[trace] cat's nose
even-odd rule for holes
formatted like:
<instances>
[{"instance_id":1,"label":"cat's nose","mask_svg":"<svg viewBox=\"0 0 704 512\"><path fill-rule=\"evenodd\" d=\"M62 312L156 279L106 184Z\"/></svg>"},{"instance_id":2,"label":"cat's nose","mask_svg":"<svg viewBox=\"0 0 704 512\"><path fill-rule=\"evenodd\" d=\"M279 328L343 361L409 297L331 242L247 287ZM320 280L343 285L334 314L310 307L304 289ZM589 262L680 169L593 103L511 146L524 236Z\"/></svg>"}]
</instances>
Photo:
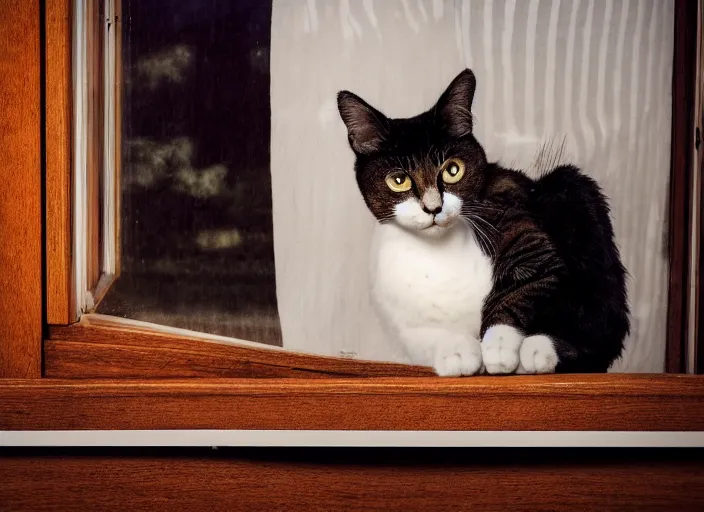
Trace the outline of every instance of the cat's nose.
<instances>
[{"instance_id":1,"label":"cat's nose","mask_svg":"<svg viewBox=\"0 0 704 512\"><path fill-rule=\"evenodd\" d=\"M442 197L437 189L430 189L426 190L421 199L421 204L422 208L426 213L431 214L438 214L442 209Z\"/></svg>"},{"instance_id":2,"label":"cat's nose","mask_svg":"<svg viewBox=\"0 0 704 512\"><path fill-rule=\"evenodd\" d=\"M440 206L436 207L431 210L429 209L424 205L423 204L422 208L425 213L430 214L436 215L440 213L442 210L442 206Z\"/></svg>"}]
</instances>

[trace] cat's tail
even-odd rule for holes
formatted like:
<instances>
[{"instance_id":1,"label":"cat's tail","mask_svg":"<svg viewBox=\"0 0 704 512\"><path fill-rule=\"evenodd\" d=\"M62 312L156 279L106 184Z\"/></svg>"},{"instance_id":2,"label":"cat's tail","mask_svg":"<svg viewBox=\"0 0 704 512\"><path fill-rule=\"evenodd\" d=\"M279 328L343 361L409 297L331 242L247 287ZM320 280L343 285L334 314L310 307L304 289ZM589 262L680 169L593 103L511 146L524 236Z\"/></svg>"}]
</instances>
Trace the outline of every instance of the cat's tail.
<instances>
[{"instance_id":1,"label":"cat's tail","mask_svg":"<svg viewBox=\"0 0 704 512\"><path fill-rule=\"evenodd\" d=\"M626 281L627 273L621 261L619 250L615 241L608 200L596 182L572 166L561 166L545 174L537 180L530 200L531 209L542 229L547 233L554 245L558 254L566 264L568 277L564 290L566 298L584 307L576 315L578 323L583 320L585 325L574 325L570 333L564 333L560 336L568 340L581 331L583 335L598 338L590 340L589 345L597 344L609 359L613 360L621 354L624 340L630 330L629 312Z\"/></svg>"},{"instance_id":2,"label":"cat's tail","mask_svg":"<svg viewBox=\"0 0 704 512\"><path fill-rule=\"evenodd\" d=\"M625 269L621 264L619 251L616 245L608 201L597 182L573 166L560 166L542 175L536 182L530 200L530 207L541 227L551 237L561 256L568 265L582 261L586 258L604 270L613 271L625 279Z\"/></svg>"}]
</instances>

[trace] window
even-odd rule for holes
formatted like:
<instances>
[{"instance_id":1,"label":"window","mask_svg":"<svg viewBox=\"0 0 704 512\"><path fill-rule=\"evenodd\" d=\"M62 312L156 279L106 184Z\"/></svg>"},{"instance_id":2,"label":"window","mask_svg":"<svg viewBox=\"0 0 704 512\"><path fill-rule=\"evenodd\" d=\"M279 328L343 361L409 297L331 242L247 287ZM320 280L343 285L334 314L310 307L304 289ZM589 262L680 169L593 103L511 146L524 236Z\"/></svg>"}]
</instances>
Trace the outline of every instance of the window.
<instances>
[{"instance_id":1,"label":"window","mask_svg":"<svg viewBox=\"0 0 704 512\"><path fill-rule=\"evenodd\" d=\"M119 111L95 120L120 124L118 168L111 172L110 157L93 163L89 144L86 162L91 169L105 168L105 182L119 188L118 237L105 222L105 259L120 262L120 274L97 306L82 304L85 311L279 346L289 350L367 360L407 362L406 354L386 335L369 300L368 259L375 222L367 212L354 179L352 156L334 98L340 89L352 89L393 117L406 117L427 109L461 68L472 67L479 83L473 106L476 135L491 159L536 176L558 163L574 163L599 182L610 199L617 242L628 272L632 327L622 358L611 367L614 372L662 372L665 368L669 268L667 251L671 118L671 88L674 12L670 2L607 2L602 10L589 3L440 2L403 7L399 4L319 6L309 2L168 3L152 0L122 3L121 32L104 26L106 41L121 39L121 66L103 78L106 88L121 86ZM86 208L86 234L77 220L78 247L98 250L90 220L98 214ZM111 217L110 200L88 201ZM99 281L88 256L87 283ZM86 42L96 38L94 23L87 21ZM86 21L103 15L86 9ZM107 187L102 198L115 196Z\"/></svg>"},{"instance_id":2,"label":"window","mask_svg":"<svg viewBox=\"0 0 704 512\"><path fill-rule=\"evenodd\" d=\"M120 251L121 274L96 310L100 313L276 345L282 344L276 305L270 174L269 169L269 50L271 7L269 2L236 2L205 4L195 2L122 2L123 67L122 141L120 179Z\"/></svg>"},{"instance_id":3,"label":"window","mask_svg":"<svg viewBox=\"0 0 704 512\"><path fill-rule=\"evenodd\" d=\"M384 345L371 345L377 325L367 301L364 272L367 244L374 225L353 185L352 160L329 90L352 89L394 115L411 115L432 101L458 67L470 62L485 89L477 99L477 126L491 155L510 154L519 166L534 159L545 134L566 155L595 166L605 158L629 170L602 177L612 196L622 249L636 286L634 359L624 359L623 371L660 371L683 372L687 335L690 258L692 233L690 172L693 161L695 16L685 3L612 2L602 11L590 3L441 2L389 5L276 2L248 6L271 21L236 33L256 40L239 58L247 61L255 86L241 93L261 94L254 109L271 110L261 126L268 144L246 143L247 161L227 156L229 136L191 127L230 122L216 108L195 112L202 99L187 97L188 87L212 87L205 100L232 93L216 83L189 83L192 66L206 66L195 53L196 29L129 37L125 12L134 24L147 23L158 2L46 1L44 38L39 38L38 5L24 5L13 60L26 62L24 82L42 84L38 91L7 81L13 108L2 114L13 151L6 153L16 174L3 191L1 252L2 304L14 303L15 315L4 310L1 376L27 380L0 382L0 398L5 411L0 426L10 429L122 429L533 430L702 430L702 382L697 376L568 375L462 379L433 379L430 369L395 363ZM184 274L189 257L212 272L208 293L224 293L223 272L236 272L222 261L240 247L263 267L272 262L277 295L244 302L243 316L270 317L264 327L223 319L231 310L205 318L202 311L213 303L202 288L187 305L198 314L182 316L184 302L161 272L171 266ZM269 252L252 253L237 240L258 240L231 211L218 220L207 209L229 203L243 175L256 180L257 198L244 193L249 208L268 207ZM217 35L246 3L224 6L216 14L196 2L185 2L179 19L196 28L204 18L216 56L228 43ZM428 38L444 49L436 59L421 59ZM508 96L517 108L489 112L488 106ZM639 149L635 162L622 162L624 144ZM558 77L561 68L572 80L540 83L540 76ZM145 192L143 176L153 176L158 186ZM160 93L149 91L155 68ZM574 119L573 139L560 137ZM646 218L631 234L628 220ZM629 187L645 192L636 198L627 193ZM562 109L549 111L546 98ZM145 80L138 96L134 81ZM224 199L207 194L226 190ZM158 227L138 228L138 220ZM507 84L507 69L517 78ZM166 162L149 167L157 156ZM40 223L42 203L47 221Z\"/></svg>"}]
</instances>

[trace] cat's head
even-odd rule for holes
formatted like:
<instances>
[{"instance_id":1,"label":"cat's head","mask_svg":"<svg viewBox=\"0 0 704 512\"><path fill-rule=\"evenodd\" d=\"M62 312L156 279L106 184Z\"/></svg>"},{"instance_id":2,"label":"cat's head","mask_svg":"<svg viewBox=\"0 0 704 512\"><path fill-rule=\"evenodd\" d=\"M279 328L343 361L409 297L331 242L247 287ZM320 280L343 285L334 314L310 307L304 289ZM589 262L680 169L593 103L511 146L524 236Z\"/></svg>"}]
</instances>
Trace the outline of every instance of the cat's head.
<instances>
[{"instance_id":1,"label":"cat's head","mask_svg":"<svg viewBox=\"0 0 704 512\"><path fill-rule=\"evenodd\" d=\"M477 198L482 188L487 156L472 134L473 122L471 109L476 83L472 70L466 69L457 76L431 109L415 117L404 119L391 119L351 92L343 91L338 94L338 109L347 128L349 143L356 156L355 168L358 185L369 209L380 222L395 222L405 228L428 234L440 234L460 219L463 207Z\"/></svg>"}]
</instances>

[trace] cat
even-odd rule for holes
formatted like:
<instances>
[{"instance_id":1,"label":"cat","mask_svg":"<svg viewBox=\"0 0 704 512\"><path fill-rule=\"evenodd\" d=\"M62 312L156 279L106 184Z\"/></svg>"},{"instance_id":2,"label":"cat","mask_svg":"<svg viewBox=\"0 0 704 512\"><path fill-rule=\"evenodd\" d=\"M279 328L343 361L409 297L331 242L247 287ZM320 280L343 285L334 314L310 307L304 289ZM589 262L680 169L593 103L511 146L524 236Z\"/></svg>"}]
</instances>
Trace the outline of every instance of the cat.
<instances>
[{"instance_id":1,"label":"cat","mask_svg":"<svg viewBox=\"0 0 704 512\"><path fill-rule=\"evenodd\" d=\"M371 300L390 335L402 343L413 363L433 367L438 375L578 373L605 372L622 353L624 340L630 329L625 270L614 237L608 202L597 183L571 165L558 166L534 180L522 172L488 162L484 149L474 137L471 108L477 83L473 72L466 68L455 78L430 110L411 118L391 119L348 90L337 93L337 103L355 158L356 181L367 207L379 222L372 245L370 270Z\"/></svg>"}]
</instances>

